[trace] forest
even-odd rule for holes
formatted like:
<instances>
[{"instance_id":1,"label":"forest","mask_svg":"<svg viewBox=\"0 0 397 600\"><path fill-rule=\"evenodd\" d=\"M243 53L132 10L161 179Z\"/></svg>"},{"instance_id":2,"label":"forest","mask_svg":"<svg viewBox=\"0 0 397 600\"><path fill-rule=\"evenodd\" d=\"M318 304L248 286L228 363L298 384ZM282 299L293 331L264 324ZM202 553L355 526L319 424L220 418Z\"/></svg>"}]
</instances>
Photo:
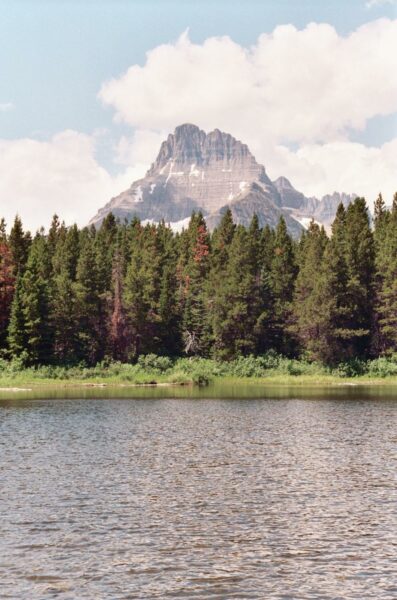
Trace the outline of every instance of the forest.
<instances>
[{"instance_id":1,"label":"forest","mask_svg":"<svg viewBox=\"0 0 397 600\"><path fill-rule=\"evenodd\" d=\"M234 224L230 210L224 212L221 222L211 234L201 213L193 213L188 228L176 234L164 223L143 225L137 219L120 224L110 213L99 228L66 226L55 215L47 233L43 228L32 237L17 216L8 234L4 219L0 224L0 359L31 367L42 365L93 366L105 360L135 363L143 354L176 357L209 357L219 361L229 361L242 356L260 356L270 352L333 366L343 361L392 356L397 350L397 192L391 207L387 208L380 194L376 201L372 218L363 198L358 198L346 208L339 205L330 236L314 221L298 240L291 239L282 217L275 230L260 227L255 215L249 227Z\"/></svg>"}]
</instances>

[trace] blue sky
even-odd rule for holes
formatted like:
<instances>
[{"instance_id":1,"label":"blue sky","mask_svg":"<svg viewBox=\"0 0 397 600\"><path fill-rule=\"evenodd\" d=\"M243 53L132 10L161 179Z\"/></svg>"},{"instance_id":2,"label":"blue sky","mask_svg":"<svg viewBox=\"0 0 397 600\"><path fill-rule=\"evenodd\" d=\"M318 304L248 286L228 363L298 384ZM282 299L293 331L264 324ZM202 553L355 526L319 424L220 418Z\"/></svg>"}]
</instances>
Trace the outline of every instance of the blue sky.
<instances>
[{"instance_id":1,"label":"blue sky","mask_svg":"<svg viewBox=\"0 0 397 600\"><path fill-rule=\"evenodd\" d=\"M123 137L124 146L128 145L126 138L148 127L130 118L115 101L106 101L98 96L103 84L114 78L118 81L131 65L145 66L147 52L163 44L175 44L181 34L188 29L190 43L200 48L207 39L216 36L228 36L243 49L250 49L264 33L270 34L281 24L293 24L297 30L303 30L310 22L330 24L342 39L363 25L384 18L394 22L397 16L396 3L392 0L302 0L298 1L234 0L173 0L85 0L0 0L0 139L6 141L25 139L46 142L62 132L70 129L77 134L95 137L94 157L98 164L113 176L121 173L128 159L114 161L115 147ZM350 142L379 147L396 137L396 112L381 107L380 114L365 116L365 126L352 127L349 136ZM160 135L176 123L171 119L152 128L153 147L155 134ZM280 140L290 149L300 147L301 140ZM134 150L131 155L136 162L146 162L147 153L141 161ZM0 194L0 212L5 212L4 201ZM24 191L21 206L29 201ZM31 205L39 201L32 197ZM291 67L294 52L291 48ZM272 167L277 169L277 160Z\"/></svg>"},{"instance_id":2,"label":"blue sky","mask_svg":"<svg viewBox=\"0 0 397 600\"><path fill-rule=\"evenodd\" d=\"M276 1L256 0L178 0L171 2L167 0L1 0L0 37L3 49L0 55L0 70L1 76L0 103L13 103L15 108L0 117L1 137L48 136L67 127L89 133L95 128L109 126L112 118L111 111L106 111L96 97L103 81L120 74L132 64L144 63L147 50L176 39L188 27L191 40L198 43L211 36L228 35L235 41L246 47L254 44L260 33L272 31L278 24L291 23L301 28L312 21L330 23L343 35L372 18L395 15L396 7L387 3L368 9L364 0L280 0ZM369 138L379 137L378 127L372 127ZM384 133L388 137L390 127L386 125Z\"/></svg>"}]
</instances>

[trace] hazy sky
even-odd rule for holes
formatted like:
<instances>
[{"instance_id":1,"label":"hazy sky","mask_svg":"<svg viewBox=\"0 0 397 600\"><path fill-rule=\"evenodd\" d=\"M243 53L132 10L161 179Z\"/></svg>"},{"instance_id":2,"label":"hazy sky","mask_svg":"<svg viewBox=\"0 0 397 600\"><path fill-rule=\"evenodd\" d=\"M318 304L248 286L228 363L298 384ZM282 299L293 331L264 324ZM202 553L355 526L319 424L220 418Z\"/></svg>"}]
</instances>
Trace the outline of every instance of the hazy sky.
<instances>
[{"instance_id":1,"label":"hazy sky","mask_svg":"<svg viewBox=\"0 0 397 600\"><path fill-rule=\"evenodd\" d=\"M190 121L208 131L216 126L247 142L259 161L264 163L271 179L285 174L303 193L319 195L336 190L364 194L371 202L381 190L389 203L397 185L397 3L393 0L273 0L196 0L141 0L0 0L0 213L10 222L17 211L31 229L47 223L55 211L69 223L85 223L102 204L131 184L154 159L162 138L178 124Z\"/></svg>"}]
</instances>

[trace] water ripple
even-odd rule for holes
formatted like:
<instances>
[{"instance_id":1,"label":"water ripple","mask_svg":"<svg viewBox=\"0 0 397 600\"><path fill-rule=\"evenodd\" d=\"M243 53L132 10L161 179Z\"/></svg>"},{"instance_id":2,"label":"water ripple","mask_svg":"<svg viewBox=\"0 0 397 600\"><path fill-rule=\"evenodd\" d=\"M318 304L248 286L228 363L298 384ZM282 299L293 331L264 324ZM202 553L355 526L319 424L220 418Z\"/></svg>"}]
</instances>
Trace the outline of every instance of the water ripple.
<instances>
[{"instance_id":1,"label":"water ripple","mask_svg":"<svg viewBox=\"0 0 397 600\"><path fill-rule=\"evenodd\" d=\"M1 597L21 600L150 599L164 598L203 599L395 600L397 596L396 435L397 401L377 400L205 400L67 400L0 403L0 567Z\"/></svg>"}]
</instances>

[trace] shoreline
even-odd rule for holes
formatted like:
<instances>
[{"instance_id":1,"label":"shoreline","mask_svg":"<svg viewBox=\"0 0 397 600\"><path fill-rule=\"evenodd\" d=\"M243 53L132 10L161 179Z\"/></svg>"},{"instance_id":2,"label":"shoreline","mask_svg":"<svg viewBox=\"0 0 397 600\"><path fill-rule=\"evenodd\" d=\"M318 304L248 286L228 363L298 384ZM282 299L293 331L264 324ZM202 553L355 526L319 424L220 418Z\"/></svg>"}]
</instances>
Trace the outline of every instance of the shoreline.
<instances>
[{"instance_id":1,"label":"shoreline","mask_svg":"<svg viewBox=\"0 0 397 600\"><path fill-rule=\"evenodd\" d=\"M56 390L69 389L95 389L118 388L122 389L187 387L204 388L209 386L226 385L238 387L260 387L267 388L271 387L280 388L297 387L320 388L365 387L397 387L397 378L393 376L381 378L370 378L363 376L354 378L338 378L334 377L296 376L289 376L284 377L280 376L239 378L221 377L215 377L203 386L191 381L160 381L142 382L100 381L90 382L75 380L70 381L66 380L62 381L43 379L27 380L20 383L16 381L10 381L0 382L0 392L31 392L37 389L52 389Z\"/></svg>"}]
</instances>

